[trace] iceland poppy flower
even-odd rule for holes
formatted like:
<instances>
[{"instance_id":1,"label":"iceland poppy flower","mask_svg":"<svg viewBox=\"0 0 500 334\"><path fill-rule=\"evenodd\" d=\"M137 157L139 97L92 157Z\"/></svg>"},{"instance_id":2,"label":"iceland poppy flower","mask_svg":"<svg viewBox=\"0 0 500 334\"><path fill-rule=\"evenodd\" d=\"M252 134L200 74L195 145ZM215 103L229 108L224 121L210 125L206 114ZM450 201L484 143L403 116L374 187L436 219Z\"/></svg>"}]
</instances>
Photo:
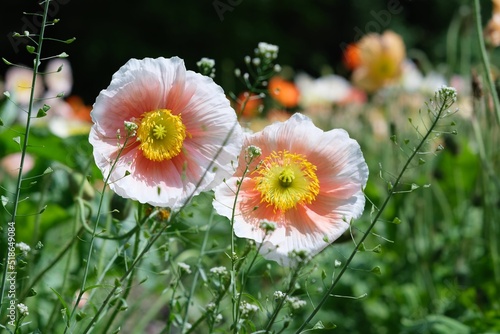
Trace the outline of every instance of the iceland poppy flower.
<instances>
[{"instance_id":1,"label":"iceland poppy flower","mask_svg":"<svg viewBox=\"0 0 500 334\"><path fill-rule=\"evenodd\" d=\"M365 36L356 44L359 54L359 63L352 75L354 84L368 92L373 92L390 84L400 78L404 62L406 55L405 46L401 36L391 31L386 31L382 34L370 33Z\"/></svg>"},{"instance_id":2,"label":"iceland poppy flower","mask_svg":"<svg viewBox=\"0 0 500 334\"><path fill-rule=\"evenodd\" d=\"M106 178L109 174L109 186L120 196L163 207L180 208L191 196L212 188L233 173L235 164L231 163L240 153L242 142L242 132L234 112L220 87L211 78L186 70L182 59L175 57L169 59L161 58L131 59L113 75L111 84L97 96L91 115L94 124L90 134L90 143L94 146L94 159Z\"/></svg>"},{"instance_id":3,"label":"iceland poppy flower","mask_svg":"<svg viewBox=\"0 0 500 334\"><path fill-rule=\"evenodd\" d=\"M265 257L286 265L290 264L289 253L296 251L305 251L312 255L322 250L348 229L351 220L359 217L363 212L365 200L363 192L368 176L368 169L358 143L349 137L345 130L336 129L325 132L315 126L309 118L301 114L294 114L289 120L270 125L260 132L246 136L243 147L260 147L261 154L258 158L252 159L248 167L248 172L244 174L246 164L244 154L240 156L239 166L234 176L215 189L214 207L219 214L231 218L234 207L234 233L239 237L249 238L262 245L261 252ZM264 222L274 222L276 228L270 234L259 227ZM240 184L235 206L235 195Z\"/></svg>"}]
</instances>

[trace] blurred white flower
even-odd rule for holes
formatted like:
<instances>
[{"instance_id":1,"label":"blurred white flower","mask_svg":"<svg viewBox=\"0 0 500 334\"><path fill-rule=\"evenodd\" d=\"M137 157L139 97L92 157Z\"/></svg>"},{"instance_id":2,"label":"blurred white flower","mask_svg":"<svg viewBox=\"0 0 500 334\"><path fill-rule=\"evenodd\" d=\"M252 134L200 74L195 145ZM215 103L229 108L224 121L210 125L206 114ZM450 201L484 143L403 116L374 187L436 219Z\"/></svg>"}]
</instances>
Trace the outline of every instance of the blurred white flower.
<instances>
[{"instance_id":1,"label":"blurred white flower","mask_svg":"<svg viewBox=\"0 0 500 334\"><path fill-rule=\"evenodd\" d=\"M349 81L342 77L337 75L328 75L315 79L304 73L300 73L295 77L295 82L300 92L300 97L299 104L304 108L323 106L327 107L333 105L331 104L339 103L347 99L352 90L352 86Z\"/></svg>"},{"instance_id":2,"label":"blurred white flower","mask_svg":"<svg viewBox=\"0 0 500 334\"><path fill-rule=\"evenodd\" d=\"M47 88L46 96L51 97L55 96L61 93L64 93L64 96L68 96L71 92L73 81L72 69L70 63L67 59L60 58L56 58L49 61L45 69L45 73L44 78Z\"/></svg>"}]
</instances>

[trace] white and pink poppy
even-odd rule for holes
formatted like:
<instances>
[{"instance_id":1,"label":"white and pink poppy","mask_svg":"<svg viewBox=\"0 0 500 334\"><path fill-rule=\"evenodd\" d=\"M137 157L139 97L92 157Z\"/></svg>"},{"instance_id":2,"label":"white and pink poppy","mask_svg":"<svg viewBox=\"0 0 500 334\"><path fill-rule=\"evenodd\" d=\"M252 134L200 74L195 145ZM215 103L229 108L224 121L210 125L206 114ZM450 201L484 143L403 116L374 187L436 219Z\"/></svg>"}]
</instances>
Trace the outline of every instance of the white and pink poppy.
<instances>
[{"instance_id":1,"label":"white and pink poppy","mask_svg":"<svg viewBox=\"0 0 500 334\"><path fill-rule=\"evenodd\" d=\"M211 78L186 70L182 59L175 57L140 60L131 59L113 75L111 84L99 94L91 112L93 123L89 139L94 148L94 157L105 178L109 176L109 186L120 196L133 199L143 203L175 209L184 205L192 196L211 189L233 174L241 148L243 137L236 115L222 89Z\"/></svg>"},{"instance_id":2,"label":"white and pink poppy","mask_svg":"<svg viewBox=\"0 0 500 334\"><path fill-rule=\"evenodd\" d=\"M234 176L215 189L214 207L218 213L231 219L234 210L234 233L239 237L251 239L262 246L261 253L267 258L285 265L290 265L289 253L303 251L311 255L318 253L343 234L349 227L351 220L360 217L364 209L365 199L363 191L368 177L368 168L358 143L349 137L346 131L339 129L324 131L316 127L309 118L301 114L294 114L289 120L272 124L260 132L246 136L243 147L259 147L262 154L247 164L248 156L241 155L238 168ZM262 222L273 222L276 228L271 233L261 228ZM248 164L248 172L244 172Z\"/></svg>"}]
</instances>

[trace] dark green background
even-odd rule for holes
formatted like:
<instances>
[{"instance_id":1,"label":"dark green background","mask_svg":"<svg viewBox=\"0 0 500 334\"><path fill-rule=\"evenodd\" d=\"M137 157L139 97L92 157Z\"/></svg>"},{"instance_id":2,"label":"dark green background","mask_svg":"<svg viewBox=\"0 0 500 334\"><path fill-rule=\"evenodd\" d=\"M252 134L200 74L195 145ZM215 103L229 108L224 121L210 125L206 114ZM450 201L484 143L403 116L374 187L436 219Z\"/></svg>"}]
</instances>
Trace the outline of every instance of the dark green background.
<instances>
[{"instance_id":1,"label":"dark green background","mask_svg":"<svg viewBox=\"0 0 500 334\"><path fill-rule=\"evenodd\" d=\"M51 16L62 20L57 25L46 29L47 36L65 39L76 36L77 41L70 46L47 41L42 53L46 56L66 51L70 56L75 78L74 93L83 96L86 102L91 104L101 89L107 87L114 72L130 58L138 58L176 55L184 59L188 68L196 71L196 61L203 57L215 58L217 65L217 81L226 88L233 89L229 74L244 56L250 54L258 42L265 41L280 46L279 64L289 65L296 70L304 70L313 75L318 75L325 66L340 74L345 72L340 63L342 51L341 46L355 39L357 29L364 32L391 29L402 34L409 50L421 50L435 64L446 61L446 46L445 39L451 20L463 14L465 24L471 18L469 0L399 0L400 13L390 16L387 21L378 22L373 14L388 10L389 3L396 1L368 0L310 0L218 0L230 7L221 17L216 11L213 0L164 1L152 0L129 2L112 0L106 1L56 0L51 5ZM0 55L12 62L31 63L31 56L24 50L25 44L12 44L10 33L14 31L22 32L26 22L33 23L33 18L22 12L42 12L36 1L20 0L3 0L0 18ZM491 16L491 1L483 1L484 22ZM1 64L0 76L7 70L5 64Z\"/></svg>"}]
</instances>

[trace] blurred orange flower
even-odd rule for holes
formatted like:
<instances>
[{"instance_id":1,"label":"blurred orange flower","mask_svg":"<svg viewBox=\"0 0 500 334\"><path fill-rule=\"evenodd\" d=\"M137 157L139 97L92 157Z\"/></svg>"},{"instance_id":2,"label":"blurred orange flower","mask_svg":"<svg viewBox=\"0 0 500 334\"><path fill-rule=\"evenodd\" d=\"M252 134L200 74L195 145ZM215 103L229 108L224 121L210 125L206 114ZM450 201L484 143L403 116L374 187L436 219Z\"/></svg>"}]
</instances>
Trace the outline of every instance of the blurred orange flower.
<instances>
[{"instance_id":1,"label":"blurred orange flower","mask_svg":"<svg viewBox=\"0 0 500 334\"><path fill-rule=\"evenodd\" d=\"M235 105L236 114L245 118L253 118L261 112L261 107L263 106L263 102L262 98L258 95L253 93L245 92L241 92L236 101L236 107Z\"/></svg>"},{"instance_id":2,"label":"blurred orange flower","mask_svg":"<svg viewBox=\"0 0 500 334\"><path fill-rule=\"evenodd\" d=\"M90 105L86 105L81 97L74 95L72 95L66 99L66 102L70 105L73 112L73 118L78 119L84 121L92 122L90 115L90 110L91 112L92 108Z\"/></svg>"},{"instance_id":3,"label":"blurred orange flower","mask_svg":"<svg viewBox=\"0 0 500 334\"><path fill-rule=\"evenodd\" d=\"M358 48L360 60L360 65L354 70L352 80L355 85L368 92L373 92L393 82L401 76L402 68L406 55L405 46L401 36L391 31L385 31L382 35L374 33L367 34L356 44Z\"/></svg>"},{"instance_id":4,"label":"blurred orange flower","mask_svg":"<svg viewBox=\"0 0 500 334\"><path fill-rule=\"evenodd\" d=\"M297 107L300 95L299 90L296 85L292 82L285 80L280 77L276 76L271 78L268 85L268 90L271 97L277 101L282 105L287 108Z\"/></svg>"},{"instance_id":5,"label":"blurred orange flower","mask_svg":"<svg viewBox=\"0 0 500 334\"><path fill-rule=\"evenodd\" d=\"M343 57L342 60L347 69L352 70L353 70L359 66L361 62L359 49L356 43L350 43L345 49L343 53Z\"/></svg>"}]
</instances>

